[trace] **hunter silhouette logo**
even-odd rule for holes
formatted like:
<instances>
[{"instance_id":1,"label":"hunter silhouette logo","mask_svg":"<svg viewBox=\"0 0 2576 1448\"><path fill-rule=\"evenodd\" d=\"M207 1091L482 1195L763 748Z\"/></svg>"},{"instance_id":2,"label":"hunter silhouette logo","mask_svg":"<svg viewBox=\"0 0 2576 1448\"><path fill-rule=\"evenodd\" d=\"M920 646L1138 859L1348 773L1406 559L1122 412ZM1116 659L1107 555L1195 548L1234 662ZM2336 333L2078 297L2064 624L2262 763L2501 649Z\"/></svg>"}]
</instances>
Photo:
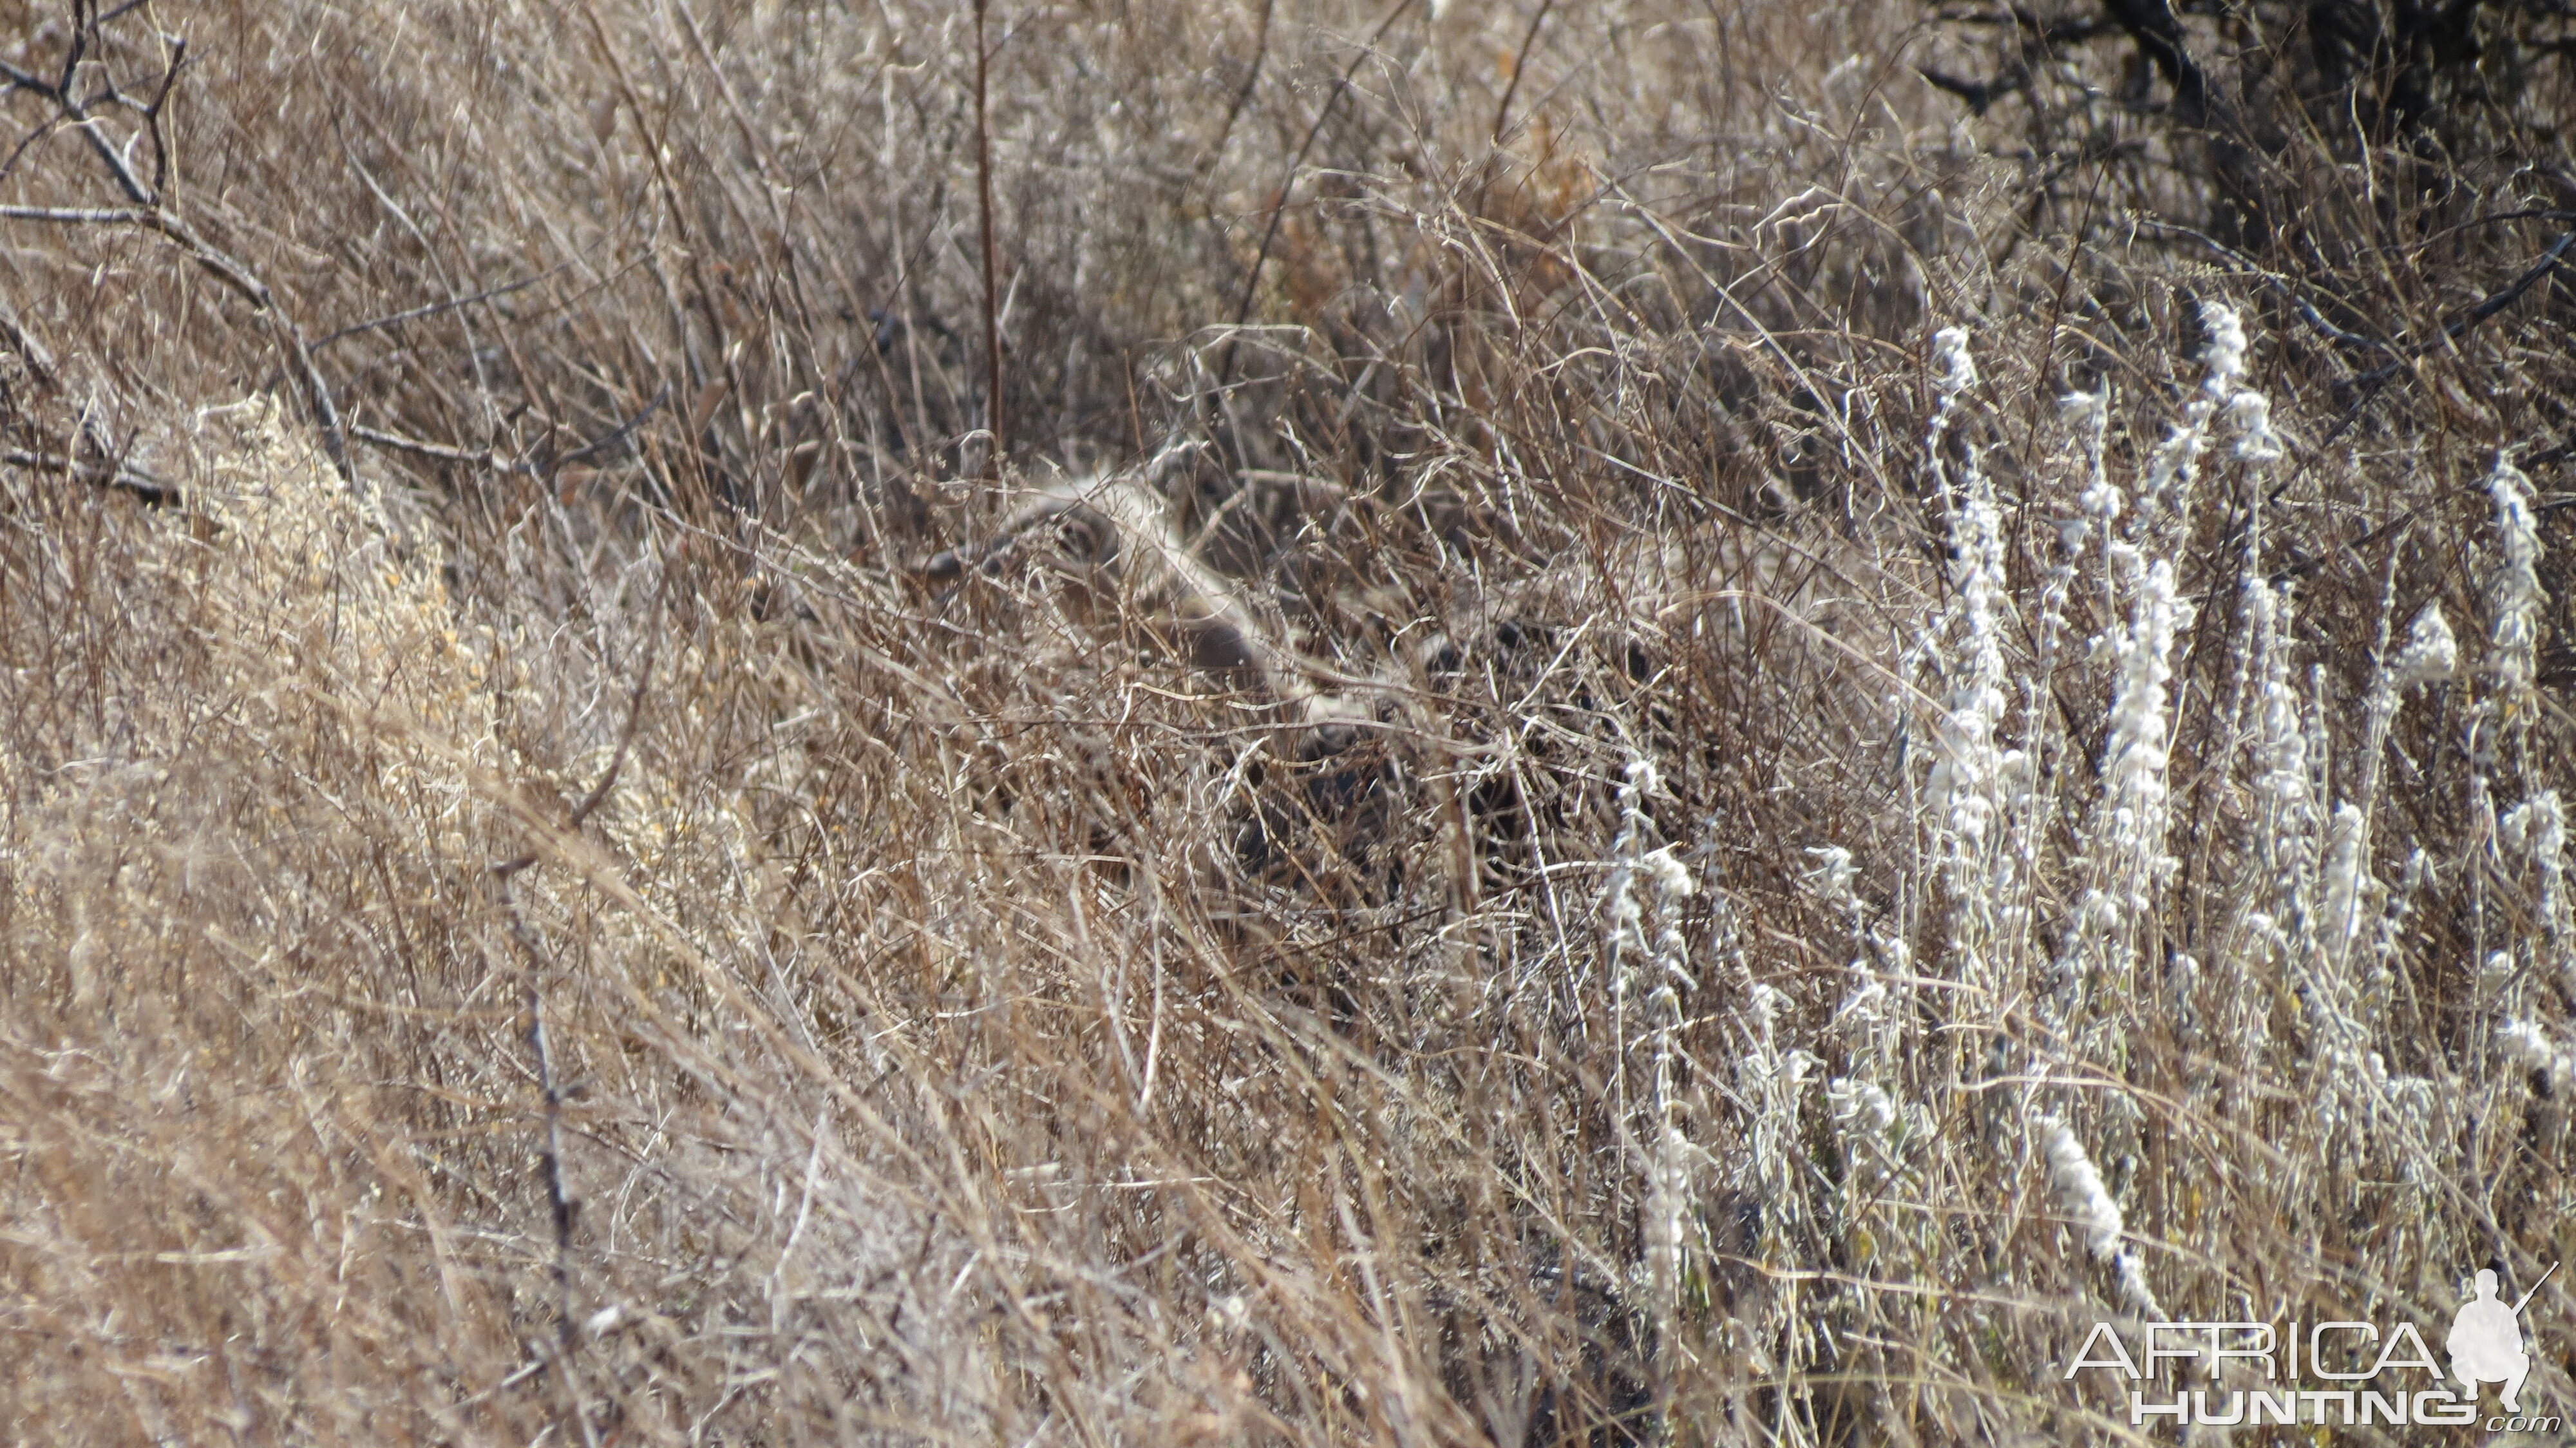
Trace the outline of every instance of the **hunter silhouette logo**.
<instances>
[{"instance_id":1,"label":"hunter silhouette logo","mask_svg":"<svg viewBox=\"0 0 2576 1448\"><path fill-rule=\"evenodd\" d=\"M2476 1274L2474 1296L2459 1308L2445 1343L2451 1357L2453 1376L2466 1386L2473 1402L2485 1382L2502 1383L2501 1403L2507 1413L2519 1413L2518 1393L2530 1370L2531 1356L2524 1350L2518 1316L2541 1285L2537 1283L2509 1308L2497 1300L2497 1274L2483 1269ZM2540 1279L2544 1283L2557 1267L2554 1263Z\"/></svg>"},{"instance_id":2,"label":"hunter silhouette logo","mask_svg":"<svg viewBox=\"0 0 2576 1448\"><path fill-rule=\"evenodd\" d=\"M2177 1426L2352 1425L2478 1426L2483 1385L2499 1384L2502 1413L2484 1420L2489 1432L2546 1433L2564 1428L2564 1417L2524 1413L2520 1394L2535 1363L2522 1329L2521 1314L2556 1269L2554 1264L2511 1305L2500 1299L2498 1273L2481 1269L2443 1339L2448 1373L2414 1322L2343 1320L2280 1324L2239 1320L2146 1323L2136 1328L2137 1353L2108 1322L2097 1322L2063 1373L2068 1380L2084 1369L2108 1370L2127 1379L2130 1427L2149 1427L2168 1419Z\"/></svg>"}]
</instances>

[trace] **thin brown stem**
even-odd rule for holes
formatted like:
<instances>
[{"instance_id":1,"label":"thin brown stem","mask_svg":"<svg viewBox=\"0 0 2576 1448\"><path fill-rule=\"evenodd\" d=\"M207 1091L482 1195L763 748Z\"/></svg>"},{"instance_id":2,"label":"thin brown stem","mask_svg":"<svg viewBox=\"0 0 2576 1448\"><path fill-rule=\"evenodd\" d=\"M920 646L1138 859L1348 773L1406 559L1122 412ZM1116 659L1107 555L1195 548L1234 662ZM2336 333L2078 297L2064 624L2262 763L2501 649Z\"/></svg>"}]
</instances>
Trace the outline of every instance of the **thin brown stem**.
<instances>
[{"instance_id":1,"label":"thin brown stem","mask_svg":"<svg viewBox=\"0 0 2576 1448\"><path fill-rule=\"evenodd\" d=\"M1542 0L1526 30L1515 59L1511 75L1498 105L1490 134L1493 143L1499 146L1504 140L1509 112L1525 73L1528 61L1540 31L1553 7L1554 0Z\"/></svg>"},{"instance_id":2,"label":"thin brown stem","mask_svg":"<svg viewBox=\"0 0 2576 1448\"><path fill-rule=\"evenodd\" d=\"M975 106L980 253L983 289L982 321L986 367L985 381L987 445L983 472L989 478L999 479L1007 441L1000 334L988 97L989 46L986 34L988 0L975 0L974 10L976 55Z\"/></svg>"}]
</instances>

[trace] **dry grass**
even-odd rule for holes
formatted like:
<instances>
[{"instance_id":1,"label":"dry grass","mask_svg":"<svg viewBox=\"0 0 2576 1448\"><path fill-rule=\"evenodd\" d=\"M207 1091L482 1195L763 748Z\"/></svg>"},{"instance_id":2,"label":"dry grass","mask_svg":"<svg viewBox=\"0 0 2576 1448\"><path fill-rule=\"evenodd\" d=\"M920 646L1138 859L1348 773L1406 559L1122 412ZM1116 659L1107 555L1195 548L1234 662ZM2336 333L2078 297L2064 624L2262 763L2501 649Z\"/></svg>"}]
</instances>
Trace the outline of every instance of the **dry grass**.
<instances>
[{"instance_id":1,"label":"dry grass","mask_svg":"<svg viewBox=\"0 0 2576 1448\"><path fill-rule=\"evenodd\" d=\"M0 1362L0 1415L20 1442L1933 1443L2120 1440L2127 1406L2059 1371L2096 1318L2401 1316L2438 1326L2479 1264L2519 1291L2576 1249L2566 1098L2576 1081L2576 906L2565 883L2568 284L2557 274L2443 337L2534 265L2566 223L2561 80L2469 116L2480 150L2314 125L2222 159L2075 49L1980 118L1913 69L1974 67L1986 32L1900 7L993 3L992 136L1010 462L985 483L970 10L924 4L154 4L113 14L0 3L0 56L93 113L20 86L0 261ZM2576 1313L2563 1270L2532 1301L2540 1401L2565 1406ZM2294 41L2191 22L2237 76ZM150 222L38 219L25 208L126 209Z\"/></svg>"}]
</instances>

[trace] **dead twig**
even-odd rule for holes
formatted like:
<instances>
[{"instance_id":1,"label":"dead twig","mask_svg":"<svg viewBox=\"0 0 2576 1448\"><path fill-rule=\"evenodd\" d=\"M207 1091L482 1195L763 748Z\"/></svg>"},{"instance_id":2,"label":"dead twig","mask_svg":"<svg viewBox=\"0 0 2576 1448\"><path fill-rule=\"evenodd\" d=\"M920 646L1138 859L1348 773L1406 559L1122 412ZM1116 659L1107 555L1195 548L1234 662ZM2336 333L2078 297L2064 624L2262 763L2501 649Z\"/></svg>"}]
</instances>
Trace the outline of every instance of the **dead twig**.
<instances>
[{"instance_id":1,"label":"dead twig","mask_svg":"<svg viewBox=\"0 0 2576 1448\"><path fill-rule=\"evenodd\" d=\"M632 436L670 397L667 386L638 411L596 439L551 460L541 469L523 457L509 459L494 447L476 448L435 442L358 424L349 425L350 436L381 448L423 458L551 479L563 468L588 461Z\"/></svg>"},{"instance_id":2,"label":"dead twig","mask_svg":"<svg viewBox=\"0 0 2576 1448\"><path fill-rule=\"evenodd\" d=\"M173 38L154 101L145 109L146 133L154 144L154 180L148 184L137 175L129 159L108 140L103 127L71 87L105 17L87 15L74 25L59 79L53 80L0 60L0 82L35 93L52 104L66 128L79 133L130 206L110 208L12 206L0 209L0 218L63 224L134 225L158 233L188 253L191 259L244 299L268 325L302 385L336 472L353 488L359 485L348 451L346 429L332 390L316 366L306 339L266 282L241 262L213 246L169 204L169 149L160 121L186 53L186 41Z\"/></svg>"},{"instance_id":3,"label":"dead twig","mask_svg":"<svg viewBox=\"0 0 2576 1448\"><path fill-rule=\"evenodd\" d=\"M1263 0L1255 34L1254 53L1243 81L1234 94L1209 152L1211 166L1221 162L1226 144L1240 115L1256 88L1268 56L1270 31L1276 0Z\"/></svg>"},{"instance_id":4,"label":"dead twig","mask_svg":"<svg viewBox=\"0 0 2576 1448\"><path fill-rule=\"evenodd\" d=\"M999 307L992 188L992 163L988 118L987 91L990 50L986 35L987 0L974 0L976 66L974 95L981 267L983 288L982 318L986 361L986 394L985 423L988 436L984 475L998 480L1007 443L999 322Z\"/></svg>"},{"instance_id":5,"label":"dead twig","mask_svg":"<svg viewBox=\"0 0 2576 1448\"><path fill-rule=\"evenodd\" d=\"M2396 350L2388 343L2338 327L2329 321L2281 275L2263 266L2241 251L2217 240L2196 229L2142 217L2137 223L2147 229L2185 237L2198 242L2241 267L2249 274L2263 281L2291 305L2314 331L2331 341L2344 346L2367 349L2386 354Z\"/></svg>"},{"instance_id":6,"label":"dead twig","mask_svg":"<svg viewBox=\"0 0 2576 1448\"><path fill-rule=\"evenodd\" d=\"M156 506L177 506L182 500L178 486L120 460L104 464L85 464L65 456L14 448L0 451L0 463L35 472L82 478L95 484L131 494L144 503Z\"/></svg>"},{"instance_id":7,"label":"dead twig","mask_svg":"<svg viewBox=\"0 0 2576 1448\"><path fill-rule=\"evenodd\" d=\"M671 389L666 385L638 411L609 432L573 451L554 458L546 467L546 473L550 478L563 467L588 461L631 436L669 399Z\"/></svg>"},{"instance_id":8,"label":"dead twig","mask_svg":"<svg viewBox=\"0 0 2576 1448\"><path fill-rule=\"evenodd\" d=\"M2359 376L2344 385L2360 391L2317 446L2320 451L2338 439L2393 378L2438 345L2451 344L2510 306L2560 266L2570 247L2576 245L2576 230L2561 234L2537 262L2506 287L2482 299L2457 320L2445 326L2439 342L2429 344Z\"/></svg>"},{"instance_id":9,"label":"dead twig","mask_svg":"<svg viewBox=\"0 0 2576 1448\"><path fill-rule=\"evenodd\" d=\"M1415 0L1396 0L1326 97L1287 168L1255 256L1241 285L1232 325L1239 332L1249 316L1261 275L1277 238L1299 171L1344 94L1350 89L1358 71L1391 28L1411 9ZM1220 391L1231 382L1236 342L1231 336L1217 370L1217 384Z\"/></svg>"},{"instance_id":10,"label":"dead twig","mask_svg":"<svg viewBox=\"0 0 2576 1448\"><path fill-rule=\"evenodd\" d=\"M486 467L501 471L525 471L518 464L505 461L492 449L478 450L430 442L356 424L350 424L350 436L386 449L437 460Z\"/></svg>"},{"instance_id":11,"label":"dead twig","mask_svg":"<svg viewBox=\"0 0 2576 1448\"><path fill-rule=\"evenodd\" d=\"M346 338L443 313L524 290L562 271L564 266L558 265L538 274L469 295L436 302L341 328L329 334L313 344L312 350L318 352Z\"/></svg>"},{"instance_id":12,"label":"dead twig","mask_svg":"<svg viewBox=\"0 0 2576 1448\"><path fill-rule=\"evenodd\" d=\"M579 1332L571 1270L572 1234L578 1206L567 1188L563 1164L562 1109L564 1094L553 1063L545 1025L542 980L552 969L544 944L510 895L507 867L496 867L496 891L507 931L528 966L523 997L528 1023L525 1035L535 1062L543 1111L540 1163L546 1185L554 1235L552 1274L557 1292L559 1351L555 1359L584 1444L594 1448L600 1441L587 1413L572 1363Z\"/></svg>"},{"instance_id":13,"label":"dead twig","mask_svg":"<svg viewBox=\"0 0 2576 1448\"><path fill-rule=\"evenodd\" d=\"M1554 0L1542 0L1526 30L1516 55L1511 75L1498 105L1490 133L1492 143L1498 146L1502 144L1509 112L1525 74L1527 63L1540 31L1553 7Z\"/></svg>"},{"instance_id":14,"label":"dead twig","mask_svg":"<svg viewBox=\"0 0 2576 1448\"><path fill-rule=\"evenodd\" d=\"M130 208L87 208L8 205L0 207L0 219L44 222L60 224L123 224L148 223L149 212Z\"/></svg>"},{"instance_id":15,"label":"dead twig","mask_svg":"<svg viewBox=\"0 0 2576 1448\"><path fill-rule=\"evenodd\" d=\"M525 1036L535 1062L544 1120L540 1157L554 1234L552 1273L557 1293L559 1356L565 1391L584 1443L595 1448L600 1439L587 1414L573 1365L580 1329L571 1263L578 1203L568 1189L564 1167L562 1109L565 1094L553 1062L545 1024L542 982L554 970L544 941L519 908L509 886L514 876L538 862L533 850L490 867L506 930L527 966L523 1001L528 1023ZM627 717L608 767L599 782L570 813L566 832L578 831L614 788L634 743L662 634L657 625L670 584L671 572L667 558L647 619L651 621L646 652L628 700Z\"/></svg>"},{"instance_id":16,"label":"dead twig","mask_svg":"<svg viewBox=\"0 0 2576 1448\"><path fill-rule=\"evenodd\" d=\"M643 704L664 631L658 626L671 583L670 562L664 559L661 579L646 615L649 630L645 655L628 699L627 716L608 767L600 781L571 812L565 827L567 833L578 831L594 811L604 802L622 772L640 725ZM538 853L532 850L491 868L504 880L536 863Z\"/></svg>"}]
</instances>

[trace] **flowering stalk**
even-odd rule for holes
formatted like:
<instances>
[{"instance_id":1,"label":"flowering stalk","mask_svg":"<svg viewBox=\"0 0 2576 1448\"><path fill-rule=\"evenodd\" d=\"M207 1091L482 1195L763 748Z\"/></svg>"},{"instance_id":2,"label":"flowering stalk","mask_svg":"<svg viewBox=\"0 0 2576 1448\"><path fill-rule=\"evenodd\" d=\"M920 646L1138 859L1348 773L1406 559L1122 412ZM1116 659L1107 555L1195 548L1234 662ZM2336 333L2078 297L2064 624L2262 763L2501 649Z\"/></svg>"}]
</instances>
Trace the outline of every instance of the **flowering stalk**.
<instances>
[{"instance_id":1,"label":"flowering stalk","mask_svg":"<svg viewBox=\"0 0 2576 1448\"><path fill-rule=\"evenodd\" d=\"M2147 1283L2140 1257L2126 1242L2124 1215L2078 1139L2064 1119L2046 1114L2035 1121L2060 1206L2080 1227L2090 1256L2113 1269L2123 1300L2148 1321L2162 1320L2165 1315Z\"/></svg>"},{"instance_id":2,"label":"flowering stalk","mask_svg":"<svg viewBox=\"0 0 2576 1448\"><path fill-rule=\"evenodd\" d=\"M1678 1032L1681 1026L1683 994L1697 987L1687 968L1687 943L1679 923L1682 904L1696 889L1688 871L1666 847L1644 849L1644 840L1653 827L1643 804L1658 782L1651 762L1641 758L1629 764L1619 798L1623 823L1612 847L1612 872L1606 893L1607 949L1622 1040L1621 1072L1624 1080L1627 1001L1644 994L1652 1076L1646 1119L1643 1265L1659 1325L1658 1341L1668 1346L1675 1340L1689 1216L1688 1143L1680 1125ZM1645 922L1650 904L1661 928L1650 935ZM1658 1353L1657 1378L1668 1383Z\"/></svg>"},{"instance_id":3,"label":"flowering stalk","mask_svg":"<svg viewBox=\"0 0 2576 1448\"><path fill-rule=\"evenodd\" d=\"M2130 623L2111 643L2118 667L2103 773L2103 796L2091 834L2096 850L2096 884L2078 903L2061 966L2069 990L2079 985L2088 966L2103 964L2125 943L2130 927L2152 911L2155 891L2173 874L2177 863L2166 853L2168 737L2167 693L2175 635L2191 616L2191 607L2177 596L2171 562L2160 558L2144 572Z\"/></svg>"},{"instance_id":4,"label":"flowering stalk","mask_svg":"<svg viewBox=\"0 0 2576 1448\"><path fill-rule=\"evenodd\" d=\"M2104 752L2103 795L2087 838L2093 843L2094 883L2077 901L2060 959L2061 985L2072 993L2089 971L2120 960L2135 926L2153 912L2156 894L2178 867L2167 851L2170 708L2174 642L2195 611L2181 596L2172 559L2166 555L2186 530L2201 458L2209 447L2213 422L2222 416L2238 429L2237 456L2258 467L2282 455L2266 396L2238 385L2245 374L2247 340L2236 310L2212 301L2200 313L2210 338L2201 385L2147 461L2126 538L2111 537L2123 503L2101 460L2108 398L2076 394L2062 404L2079 425L2089 423L2092 476L2081 501L2079 532L2098 528L2105 538L2106 602L2116 618L2125 584L2127 622L2112 629L2100 644L2115 662L2111 726ZM2267 591L2253 603L2261 611L2274 603Z\"/></svg>"},{"instance_id":5,"label":"flowering stalk","mask_svg":"<svg viewBox=\"0 0 2576 1448\"><path fill-rule=\"evenodd\" d=\"M1945 633L1955 636L1964 658L1952 677L1948 708L1940 723L1940 752L1926 784L1952 898L1951 943L1962 978L1979 982L1987 973L1984 960L1995 928L1997 898L2010 884L2002 879L1991 833L2005 802L2000 793L2023 757L1998 745L1995 733L2007 703L2007 679L1998 616L2006 606L2003 527L1995 492L1973 445L1966 445L1958 486L1951 488L1942 443L1960 398L1978 379L1963 329L1945 328L1935 336L1938 396L1926 440L1929 469L1937 492L1948 500L1952 597Z\"/></svg>"},{"instance_id":6,"label":"flowering stalk","mask_svg":"<svg viewBox=\"0 0 2576 1448\"><path fill-rule=\"evenodd\" d=\"M2499 535L2500 563L2488 587L2490 649L2485 670L2493 692L2479 704L2472 727L2472 797L2485 813L2494 811L2489 778L2499 733L2521 734L2533 717L2538 643L2546 599L2536 571L2541 545L2529 478L2502 451L2487 481ZM2576 963L2562 882L2565 845L2564 811L2556 792L2543 789L2503 814L2494 837L2503 845L2527 856L2539 871L2547 940L2567 988L2576 994ZM2510 974L2502 983L2508 1008L2518 1003L2520 979Z\"/></svg>"},{"instance_id":7,"label":"flowering stalk","mask_svg":"<svg viewBox=\"0 0 2576 1448\"><path fill-rule=\"evenodd\" d=\"M2149 456L2139 493L2133 534L2142 544L2149 541L2144 535L2171 513L2177 533L2185 522L2200 459L2208 447L2211 420L2223 409L2258 428L2262 448L2278 449L2268 426L2269 402L2258 393L2240 392L2236 384L2244 376L2247 341L2238 312L2221 302L2204 302L2200 314L2209 336L2203 383L2166 437Z\"/></svg>"},{"instance_id":8,"label":"flowering stalk","mask_svg":"<svg viewBox=\"0 0 2576 1448\"><path fill-rule=\"evenodd\" d=\"M2490 586L2492 652L2488 666L2502 710L2509 722L2525 715L2536 672L2536 647L2546 599L2536 572L2540 543L2529 478L2516 467L2508 454L2500 454L2488 481L2500 537L2501 563Z\"/></svg>"}]
</instances>

